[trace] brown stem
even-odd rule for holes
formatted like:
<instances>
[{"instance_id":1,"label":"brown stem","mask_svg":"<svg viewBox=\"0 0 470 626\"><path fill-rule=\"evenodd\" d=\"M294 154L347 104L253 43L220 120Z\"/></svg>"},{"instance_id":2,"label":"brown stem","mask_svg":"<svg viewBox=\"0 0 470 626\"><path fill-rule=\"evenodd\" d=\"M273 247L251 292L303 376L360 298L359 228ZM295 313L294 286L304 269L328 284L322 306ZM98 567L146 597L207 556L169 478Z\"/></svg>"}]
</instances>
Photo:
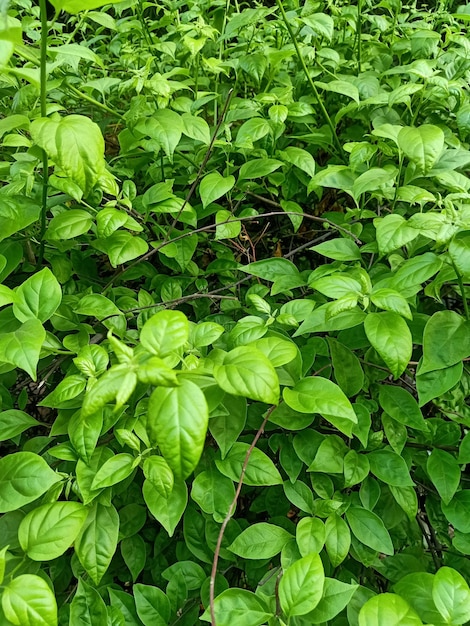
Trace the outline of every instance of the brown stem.
<instances>
[{"instance_id":1,"label":"brown stem","mask_svg":"<svg viewBox=\"0 0 470 626\"><path fill-rule=\"evenodd\" d=\"M246 471L251 454L264 430L266 424L271 414L276 407L274 404L267 412L263 421L254 438L252 443L247 451L243 464L235 495L226 516L223 521L220 529L214 554L211 573L210 584L210 606L211 626L216 626L214 606L215 594L215 581L217 572L217 568L221 546L227 525L235 511L243 483Z\"/></svg>"}]
</instances>

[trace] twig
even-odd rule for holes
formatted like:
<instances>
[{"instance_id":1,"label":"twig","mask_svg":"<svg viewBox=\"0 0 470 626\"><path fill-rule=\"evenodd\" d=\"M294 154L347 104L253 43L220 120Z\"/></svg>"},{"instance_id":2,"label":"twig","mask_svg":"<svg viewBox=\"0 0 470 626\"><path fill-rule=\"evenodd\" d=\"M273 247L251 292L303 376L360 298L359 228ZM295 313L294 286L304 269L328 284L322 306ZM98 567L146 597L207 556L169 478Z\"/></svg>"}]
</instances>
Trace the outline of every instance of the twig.
<instances>
[{"instance_id":1,"label":"twig","mask_svg":"<svg viewBox=\"0 0 470 626\"><path fill-rule=\"evenodd\" d=\"M222 112L216 126L206 153L197 173L196 177L191 186L180 209L174 218L172 223L165 236L163 241L167 241L185 207L191 198L199 182L203 172L212 153L216 139L227 112L234 91L233 87L229 92Z\"/></svg>"},{"instance_id":2,"label":"twig","mask_svg":"<svg viewBox=\"0 0 470 626\"><path fill-rule=\"evenodd\" d=\"M276 407L274 404L267 412L263 421L254 438L252 443L247 451L243 464L235 495L221 526L218 537L213 559L210 582L210 606L211 626L216 626L214 606L215 594L215 581L217 572L217 568L220 551L226 527L235 511L249 461L252 452L255 447L257 442L264 431L265 426L271 414Z\"/></svg>"}]
</instances>

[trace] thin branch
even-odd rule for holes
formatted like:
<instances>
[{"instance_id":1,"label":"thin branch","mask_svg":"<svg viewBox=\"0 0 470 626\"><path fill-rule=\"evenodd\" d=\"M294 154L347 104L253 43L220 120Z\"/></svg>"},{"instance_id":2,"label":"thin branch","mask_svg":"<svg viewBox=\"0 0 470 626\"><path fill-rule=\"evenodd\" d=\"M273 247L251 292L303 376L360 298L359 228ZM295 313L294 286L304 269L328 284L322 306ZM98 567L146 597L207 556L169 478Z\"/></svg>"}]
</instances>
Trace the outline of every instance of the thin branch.
<instances>
[{"instance_id":1,"label":"thin branch","mask_svg":"<svg viewBox=\"0 0 470 626\"><path fill-rule=\"evenodd\" d=\"M218 561L222 542L227 525L235 511L242 487L246 471L251 454L264 430L267 422L276 405L272 405L267 412L265 417L252 442L246 454L234 498L224 519L220 529L214 554L211 573L210 584L210 606L211 626L216 626L214 606L215 596L215 583Z\"/></svg>"}]
</instances>

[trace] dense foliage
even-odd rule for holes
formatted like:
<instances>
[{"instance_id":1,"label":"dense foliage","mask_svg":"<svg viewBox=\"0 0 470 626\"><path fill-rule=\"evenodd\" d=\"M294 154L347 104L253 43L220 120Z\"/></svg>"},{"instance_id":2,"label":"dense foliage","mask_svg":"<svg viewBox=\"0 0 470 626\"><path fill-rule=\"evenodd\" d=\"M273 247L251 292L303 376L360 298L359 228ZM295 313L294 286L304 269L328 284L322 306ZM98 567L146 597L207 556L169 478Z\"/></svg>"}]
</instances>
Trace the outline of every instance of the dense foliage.
<instances>
[{"instance_id":1,"label":"dense foliage","mask_svg":"<svg viewBox=\"0 0 470 626\"><path fill-rule=\"evenodd\" d=\"M218 626L331 625L371 626L464 624L470 621L470 491L466 466L470 461L470 411L466 403L470 385L470 177L470 41L466 33L470 10L443 1L430 8L396 0L246 2L226 0L128 0L103 7L100 0L15 1L0 14L1 181L0 202L0 626L193 626L202 620Z\"/></svg>"}]
</instances>

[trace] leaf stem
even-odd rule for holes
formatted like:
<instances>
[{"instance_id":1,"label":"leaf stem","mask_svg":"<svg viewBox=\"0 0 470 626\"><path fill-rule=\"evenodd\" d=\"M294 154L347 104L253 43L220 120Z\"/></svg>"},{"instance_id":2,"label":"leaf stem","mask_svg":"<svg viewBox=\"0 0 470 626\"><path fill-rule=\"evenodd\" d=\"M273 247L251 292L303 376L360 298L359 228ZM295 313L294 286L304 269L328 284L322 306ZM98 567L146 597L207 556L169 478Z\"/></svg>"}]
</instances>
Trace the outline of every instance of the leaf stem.
<instances>
[{"instance_id":1,"label":"leaf stem","mask_svg":"<svg viewBox=\"0 0 470 626\"><path fill-rule=\"evenodd\" d=\"M213 560L210 581L210 606L211 626L216 626L216 622L214 606L215 596L215 583L218 561L222 542L227 525L235 511L242 487L247 467L252 453L260 437L264 431L267 422L276 405L272 405L268 410L265 417L252 442L246 454L243 464L235 495L221 526L218 537Z\"/></svg>"},{"instance_id":2,"label":"leaf stem","mask_svg":"<svg viewBox=\"0 0 470 626\"><path fill-rule=\"evenodd\" d=\"M40 0L41 41L40 42L40 111L41 117L47 117L47 59L48 37L48 25L46 0ZM47 152L42 148L42 191L41 204L40 231L39 238L40 244L36 267L38 268L42 265L44 254L47 211L48 185L48 171L49 165Z\"/></svg>"},{"instance_id":3,"label":"leaf stem","mask_svg":"<svg viewBox=\"0 0 470 626\"><path fill-rule=\"evenodd\" d=\"M298 42L285 11L281 0L275 0L278 6L284 23L294 46L299 61L305 74L319 107L325 121L331 130L333 141L340 154L342 154L342 147L337 136L335 127L329 115L318 91L312 79L300 50Z\"/></svg>"}]
</instances>

